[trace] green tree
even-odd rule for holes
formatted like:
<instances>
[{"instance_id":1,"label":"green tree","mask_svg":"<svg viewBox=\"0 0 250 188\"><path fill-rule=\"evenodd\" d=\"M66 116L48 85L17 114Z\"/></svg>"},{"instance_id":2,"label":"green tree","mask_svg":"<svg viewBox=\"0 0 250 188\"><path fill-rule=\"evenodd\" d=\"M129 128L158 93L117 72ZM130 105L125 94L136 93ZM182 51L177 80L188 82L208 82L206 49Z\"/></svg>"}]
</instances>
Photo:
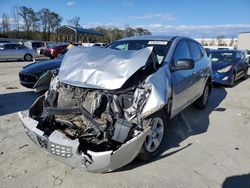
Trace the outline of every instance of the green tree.
<instances>
[{"instance_id":1,"label":"green tree","mask_svg":"<svg viewBox=\"0 0 250 188\"><path fill-rule=\"evenodd\" d=\"M24 23L23 27L26 32L26 37L29 38L33 36L30 36L30 31L35 31L39 30L38 25L39 27L38 21L39 21L37 13L31 8L25 7L27 6L23 6L19 8L21 9L20 10L19 14L23 19Z\"/></svg>"},{"instance_id":2,"label":"green tree","mask_svg":"<svg viewBox=\"0 0 250 188\"><path fill-rule=\"evenodd\" d=\"M2 31L3 33L7 33L9 31L10 27L10 23L8 15L5 13L3 13L2 16L1 24L2 26Z\"/></svg>"},{"instance_id":3,"label":"green tree","mask_svg":"<svg viewBox=\"0 0 250 188\"><path fill-rule=\"evenodd\" d=\"M80 17L78 16L73 17L71 20L68 21L68 22L70 26L77 27L81 27L79 23L80 21Z\"/></svg>"}]
</instances>

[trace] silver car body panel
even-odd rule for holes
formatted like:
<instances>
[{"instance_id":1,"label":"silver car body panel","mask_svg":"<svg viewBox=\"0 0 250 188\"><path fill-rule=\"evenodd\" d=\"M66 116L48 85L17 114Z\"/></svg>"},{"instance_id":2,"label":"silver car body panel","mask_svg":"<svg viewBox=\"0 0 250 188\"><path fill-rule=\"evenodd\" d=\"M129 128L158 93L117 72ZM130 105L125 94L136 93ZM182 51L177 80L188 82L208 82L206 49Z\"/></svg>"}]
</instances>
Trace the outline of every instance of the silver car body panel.
<instances>
[{"instance_id":1,"label":"silver car body panel","mask_svg":"<svg viewBox=\"0 0 250 188\"><path fill-rule=\"evenodd\" d=\"M170 95L171 95L171 87L169 75L167 71L165 66L162 67L152 75L147 78L145 84L146 86L151 88L151 93L145 105L141 114L142 117L145 117L152 113L157 111L164 107L167 103Z\"/></svg>"},{"instance_id":2,"label":"silver car body panel","mask_svg":"<svg viewBox=\"0 0 250 188\"><path fill-rule=\"evenodd\" d=\"M47 153L52 154L55 158L64 162L78 169L83 170L94 172L105 172L112 171L121 167L127 164L133 160L138 154L147 135L150 131L150 127L148 127L141 132L136 136L126 142L120 146L117 150L113 151L112 150L100 152L96 152L88 150L87 149L87 153L79 153L78 150L79 142L77 139L73 140L66 137L63 133L56 130L48 137L43 136L45 133L37 128L38 122L28 116L28 111L18 112L18 115L22 122L25 128L26 133L33 143L41 149Z\"/></svg>"},{"instance_id":3,"label":"silver car body panel","mask_svg":"<svg viewBox=\"0 0 250 188\"><path fill-rule=\"evenodd\" d=\"M95 47L90 48L74 47L68 51L65 55L62 63L60 69L58 77L61 82L71 85L81 87L88 88L103 89L112 90L119 89L127 80L130 77L139 69L145 65L153 49L152 47L148 47L140 50L134 51L122 51L105 48L101 48Z\"/></svg>"}]
</instances>

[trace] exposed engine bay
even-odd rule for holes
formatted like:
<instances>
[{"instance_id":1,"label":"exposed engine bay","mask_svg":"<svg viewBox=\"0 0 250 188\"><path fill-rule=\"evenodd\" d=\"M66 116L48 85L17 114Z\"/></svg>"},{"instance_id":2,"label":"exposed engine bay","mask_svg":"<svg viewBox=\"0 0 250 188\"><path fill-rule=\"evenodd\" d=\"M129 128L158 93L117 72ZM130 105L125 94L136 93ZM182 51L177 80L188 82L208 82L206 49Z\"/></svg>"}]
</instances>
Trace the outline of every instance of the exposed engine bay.
<instances>
[{"instance_id":1,"label":"exposed engine bay","mask_svg":"<svg viewBox=\"0 0 250 188\"><path fill-rule=\"evenodd\" d=\"M30 109L30 116L39 122L37 129L44 131L45 136L49 136L53 131L58 129L65 133L70 139L79 139L80 144L79 151L84 147L84 150L89 149L96 151L116 150L121 144L127 141L135 136L147 126L148 121L140 117L140 114L150 94L150 88L142 87L143 81L150 72L147 72L144 67L134 75L124 86L124 88L114 91L89 89L73 86L60 82L56 76L51 84L51 87L42 99L44 101L40 105L40 110L37 114L37 106ZM132 79L134 82L130 83Z\"/></svg>"},{"instance_id":2,"label":"exposed engine bay","mask_svg":"<svg viewBox=\"0 0 250 188\"><path fill-rule=\"evenodd\" d=\"M42 123L37 127L44 131L48 137L54 130L58 128L64 132L68 136L73 139L77 139L85 145L86 143L92 145L94 150L100 151L110 149L114 149L121 143L123 143L127 140L132 137L132 130L141 130L146 123L142 121L139 114L144 104L149 93L149 91L144 89L137 89L134 96L134 89L125 93L121 92L116 94L103 91L79 88L61 83L57 85L57 90L49 90L45 97L43 104L43 110L39 116L34 117L32 113L32 108L30 111L30 115Z\"/></svg>"}]
</instances>

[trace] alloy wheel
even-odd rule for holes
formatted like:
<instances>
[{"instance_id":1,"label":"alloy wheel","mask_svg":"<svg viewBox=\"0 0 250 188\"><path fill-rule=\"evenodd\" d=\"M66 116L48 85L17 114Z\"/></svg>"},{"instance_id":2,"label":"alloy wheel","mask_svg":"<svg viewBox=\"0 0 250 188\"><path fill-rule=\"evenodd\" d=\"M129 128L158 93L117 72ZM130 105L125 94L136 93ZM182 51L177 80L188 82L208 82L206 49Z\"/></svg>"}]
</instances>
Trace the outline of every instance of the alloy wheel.
<instances>
[{"instance_id":1,"label":"alloy wheel","mask_svg":"<svg viewBox=\"0 0 250 188\"><path fill-rule=\"evenodd\" d=\"M152 118L151 125L151 133L148 135L147 136L145 140L145 146L148 152L152 152L156 151L159 147L162 141L164 133L164 124L161 118L157 117L153 119Z\"/></svg>"}]
</instances>

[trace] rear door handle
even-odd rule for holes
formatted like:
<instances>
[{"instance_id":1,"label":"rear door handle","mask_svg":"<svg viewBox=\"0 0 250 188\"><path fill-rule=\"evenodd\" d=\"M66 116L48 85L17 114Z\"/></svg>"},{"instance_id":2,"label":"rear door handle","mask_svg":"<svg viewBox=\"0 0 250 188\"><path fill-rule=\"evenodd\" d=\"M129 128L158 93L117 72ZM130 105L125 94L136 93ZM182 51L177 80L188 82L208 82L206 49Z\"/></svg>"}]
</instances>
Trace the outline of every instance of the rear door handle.
<instances>
[{"instance_id":1,"label":"rear door handle","mask_svg":"<svg viewBox=\"0 0 250 188\"><path fill-rule=\"evenodd\" d=\"M196 72L192 72L192 76L195 76L196 74Z\"/></svg>"}]
</instances>

